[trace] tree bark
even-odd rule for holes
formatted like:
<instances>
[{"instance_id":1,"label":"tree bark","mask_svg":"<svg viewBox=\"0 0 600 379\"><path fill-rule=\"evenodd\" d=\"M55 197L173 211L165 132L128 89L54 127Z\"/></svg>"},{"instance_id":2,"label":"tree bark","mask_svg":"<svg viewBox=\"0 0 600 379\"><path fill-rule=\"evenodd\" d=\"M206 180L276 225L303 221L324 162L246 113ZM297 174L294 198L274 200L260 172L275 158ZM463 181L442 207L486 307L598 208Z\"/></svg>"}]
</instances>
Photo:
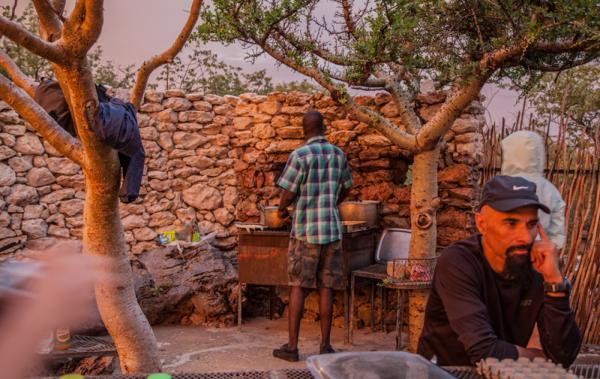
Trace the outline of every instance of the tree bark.
<instances>
[{"instance_id":1,"label":"tree bark","mask_svg":"<svg viewBox=\"0 0 600 379\"><path fill-rule=\"evenodd\" d=\"M410 259L430 258L435 257L437 240L436 213L439 204L437 178L437 172L440 147L438 143L432 150L423 151L415 154L412 171L411 202L410 206L411 214L411 230L412 234L410 242L409 255ZM426 306L429 290L412 290L409 297L409 351L416 352L419 337L422 330Z\"/></svg>"},{"instance_id":2,"label":"tree bark","mask_svg":"<svg viewBox=\"0 0 600 379\"><path fill-rule=\"evenodd\" d=\"M93 132L91 127L97 114L98 104L91 74L84 59L79 67L70 68L64 72L71 95L71 104L79 135L84 146L86 166L85 174L86 194L84 209L84 224L83 239L84 251L88 254L108 258L109 272L115 274L109 278L100 278L95 287L97 305L103 321L115 344L119 357L121 368L124 373L145 372L157 372L161 369L156 338L136 299L132 272L128 257L119 211L118 196L120 181L120 166L115 150L100 142Z\"/></svg>"}]
</instances>

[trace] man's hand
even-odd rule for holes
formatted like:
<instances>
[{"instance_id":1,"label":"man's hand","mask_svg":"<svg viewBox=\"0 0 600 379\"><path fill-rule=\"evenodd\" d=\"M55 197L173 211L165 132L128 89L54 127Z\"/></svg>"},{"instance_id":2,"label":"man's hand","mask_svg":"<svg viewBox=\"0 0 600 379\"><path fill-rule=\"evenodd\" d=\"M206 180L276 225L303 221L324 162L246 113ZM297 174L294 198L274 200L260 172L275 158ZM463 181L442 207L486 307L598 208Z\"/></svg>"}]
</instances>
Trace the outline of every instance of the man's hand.
<instances>
[{"instance_id":1,"label":"man's hand","mask_svg":"<svg viewBox=\"0 0 600 379\"><path fill-rule=\"evenodd\" d=\"M540 240L534 242L531 252L531 256L533 267L535 270L541 274L546 282L561 282L563 279L559 264L559 255L558 250L554 244L549 239L542 226L538 222L538 231L540 236Z\"/></svg>"}]
</instances>

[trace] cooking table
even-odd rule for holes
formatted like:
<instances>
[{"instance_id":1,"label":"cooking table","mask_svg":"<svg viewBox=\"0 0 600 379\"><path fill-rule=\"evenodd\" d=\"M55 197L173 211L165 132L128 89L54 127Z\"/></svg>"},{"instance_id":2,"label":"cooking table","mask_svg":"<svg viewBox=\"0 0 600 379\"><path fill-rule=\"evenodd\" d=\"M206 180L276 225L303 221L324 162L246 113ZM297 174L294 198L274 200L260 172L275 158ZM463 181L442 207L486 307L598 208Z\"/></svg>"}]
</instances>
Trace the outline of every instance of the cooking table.
<instances>
[{"instance_id":1,"label":"cooking table","mask_svg":"<svg viewBox=\"0 0 600 379\"><path fill-rule=\"evenodd\" d=\"M238 286L238 328L241 328L242 318L242 294L241 283L270 286L288 286L287 255L289 240L289 232L274 230L239 231L238 252L238 269L240 286ZM342 248L344 259L344 271L346 279L344 285L344 317L345 343L349 342L349 278L352 271L373 264L378 229L370 229L342 233Z\"/></svg>"}]
</instances>

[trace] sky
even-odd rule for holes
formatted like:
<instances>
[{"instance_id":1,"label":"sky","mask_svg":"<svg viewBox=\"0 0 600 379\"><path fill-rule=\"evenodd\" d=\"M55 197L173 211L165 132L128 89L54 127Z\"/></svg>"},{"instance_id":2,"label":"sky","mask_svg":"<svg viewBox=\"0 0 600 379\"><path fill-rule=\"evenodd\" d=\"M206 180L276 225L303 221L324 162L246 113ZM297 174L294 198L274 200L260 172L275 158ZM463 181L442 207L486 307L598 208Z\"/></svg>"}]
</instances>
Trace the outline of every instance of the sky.
<instances>
[{"instance_id":1,"label":"sky","mask_svg":"<svg viewBox=\"0 0 600 379\"><path fill-rule=\"evenodd\" d=\"M109 60L118 65L123 66L133 64L137 67L145 60L169 47L186 21L191 0L104 0L104 25L98 44L102 46L104 59ZM244 59L245 51L238 45L226 46L215 43L211 43L206 46L215 53L226 63L244 68L250 72L265 69L275 83L305 79L305 77L283 66L277 65L271 57L260 58L253 64ZM486 84L482 92L486 99L483 104L487 107L486 118L489 122L493 120L499 123L504 116L509 124L515 119L520 107L517 93ZM29 1L19 0L18 10L23 9ZM0 0L0 5L12 5L14 0ZM74 0L67 0L67 9L72 9Z\"/></svg>"}]
</instances>

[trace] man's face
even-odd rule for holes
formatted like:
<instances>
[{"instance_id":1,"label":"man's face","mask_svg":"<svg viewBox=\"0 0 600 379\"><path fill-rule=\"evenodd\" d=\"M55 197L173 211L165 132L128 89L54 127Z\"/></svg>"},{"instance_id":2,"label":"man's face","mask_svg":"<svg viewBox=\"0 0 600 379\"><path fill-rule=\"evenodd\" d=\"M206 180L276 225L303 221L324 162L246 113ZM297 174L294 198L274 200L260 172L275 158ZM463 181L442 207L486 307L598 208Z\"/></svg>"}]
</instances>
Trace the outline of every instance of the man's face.
<instances>
[{"instance_id":1,"label":"man's face","mask_svg":"<svg viewBox=\"0 0 600 379\"><path fill-rule=\"evenodd\" d=\"M486 257L494 270L507 279L521 279L531 271L531 265L530 250L537 235L538 209L534 206L527 206L508 212L500 212L484 204L480 212L476 214L476 225L482 236L482 243Z\"/></svg>"}]
</instances>

